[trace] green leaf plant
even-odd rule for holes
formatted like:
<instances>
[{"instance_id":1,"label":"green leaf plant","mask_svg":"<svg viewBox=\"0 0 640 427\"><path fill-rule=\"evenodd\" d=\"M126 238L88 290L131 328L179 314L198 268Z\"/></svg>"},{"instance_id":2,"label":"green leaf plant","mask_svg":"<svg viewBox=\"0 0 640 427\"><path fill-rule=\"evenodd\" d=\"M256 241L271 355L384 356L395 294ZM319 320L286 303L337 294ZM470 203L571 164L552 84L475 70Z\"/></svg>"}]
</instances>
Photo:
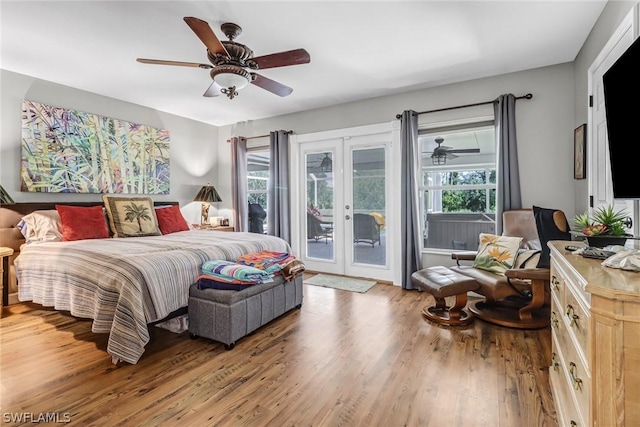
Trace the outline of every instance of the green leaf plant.
<instances>
[{"instance_id":1,"label":"green leaf plant","mask_svg":"<svg viewBox=\"0 0 640 427\"><path fill-rule=\"evenodd\" d=\"M593 212L591 218L587 213L579 214L574 217L574 224L576 229L581 231L585 235L589 236L598 235L605 235L622 236L626 234L626 229L624 223L625 219L628 215L625 209L616 210L610 205L597 207Z\"/></svg>"}]
</instances>

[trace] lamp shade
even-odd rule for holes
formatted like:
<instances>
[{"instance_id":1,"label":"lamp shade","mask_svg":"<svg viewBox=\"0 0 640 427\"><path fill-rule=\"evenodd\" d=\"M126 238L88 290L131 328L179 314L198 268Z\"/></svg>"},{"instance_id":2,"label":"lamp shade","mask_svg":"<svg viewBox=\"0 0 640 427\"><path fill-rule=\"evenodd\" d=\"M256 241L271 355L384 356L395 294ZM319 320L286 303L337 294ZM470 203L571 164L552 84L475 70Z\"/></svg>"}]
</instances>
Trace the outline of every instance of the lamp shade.
<instances>
[{"instance_id":1,"label":"lamp shade","mask_svg":"<svg viewBox=\"0 0 640 427\"><path fill-rule=\"evenodd\" d=\"M194 201L199 202L206 202L210 203L213 202L221 202L222 200L214 187L208 184L202 187L197 194L194 199Z\"/></svg>"},{"instance_id":2,"label":"lamp shade","mask_svg":"<svg viewBox=\"0 0 640 427\"><path fill-rule=\"evenodd\" d=\"M14 204L15 202L0 184L0 204Z\"/></svg>"}]
</instances>

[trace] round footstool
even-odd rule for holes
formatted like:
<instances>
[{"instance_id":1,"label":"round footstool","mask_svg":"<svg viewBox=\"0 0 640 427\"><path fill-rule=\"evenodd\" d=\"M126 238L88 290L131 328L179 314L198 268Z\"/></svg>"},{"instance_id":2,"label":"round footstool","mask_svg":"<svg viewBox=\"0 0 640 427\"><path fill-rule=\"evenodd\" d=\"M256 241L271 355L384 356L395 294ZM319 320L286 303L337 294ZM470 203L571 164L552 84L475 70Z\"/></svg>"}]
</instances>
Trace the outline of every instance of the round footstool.
<instances>
[{"instance_id":1,"label":"round footstool","mask_svg":"<svg viewBox=\"0 0 640 427\"><path fill-rule=\"evenodd\" d=\"M434 322L451 326L467 325L473 321L473 315L464 309L467 302L467 292L477 289L480 285L473 279L441 266L436 266L427 268L414 272L411 277L412 283L416 286L434 296L435 300L435 305L424 308L422 312L425 317ZM455 296L455 302L453 306L446 306L445 297Z\"/></svg>"}]
</instances>

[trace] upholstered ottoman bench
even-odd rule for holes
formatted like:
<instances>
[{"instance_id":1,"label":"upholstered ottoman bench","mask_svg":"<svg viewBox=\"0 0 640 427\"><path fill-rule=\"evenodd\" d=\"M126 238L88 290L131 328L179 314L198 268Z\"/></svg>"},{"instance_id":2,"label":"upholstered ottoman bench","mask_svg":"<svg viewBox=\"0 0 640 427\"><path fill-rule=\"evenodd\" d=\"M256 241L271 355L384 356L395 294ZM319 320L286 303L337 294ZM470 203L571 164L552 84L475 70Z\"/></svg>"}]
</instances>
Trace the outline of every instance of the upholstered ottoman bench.
<instances>
[{"instance_id":1,"label":"upholstered ottoman bench","mask_svg":"<svg viewBox=\"0 0 640 427\"><path fill-rule=\"evenodd\" d=\"M435 305L423 309L422 313L428 319L437 323L453 326L466 325L472 322L474 318L473 315L464 309L467 302L467 292L477 289L479 285L475 280L467 276L460 274L442 266L436 266L427 268L414 272L411 277L412 283L421 289L433 295L435 299ZM453 306L447 307L444 297L455 296L455 301Z\"/></svg>"},{"instance_id":2,"label":"upholstered ottoman bench","mask_svg":"<svg viewBox=\"0 0 640 427\"><path fill-rule=\"evenodd\" d=\"M285 281L282 276L276 276L273 283L255 285L239 291L232 290L198 289L197 285L191 285L189 292L188 314L189 318L189 330L191 338L203 337L223 343L228 351L235 346L236 341L292 309L301 307L303 300L302 274L298 274L289 282Z\"/></svg>"}]
</instances>

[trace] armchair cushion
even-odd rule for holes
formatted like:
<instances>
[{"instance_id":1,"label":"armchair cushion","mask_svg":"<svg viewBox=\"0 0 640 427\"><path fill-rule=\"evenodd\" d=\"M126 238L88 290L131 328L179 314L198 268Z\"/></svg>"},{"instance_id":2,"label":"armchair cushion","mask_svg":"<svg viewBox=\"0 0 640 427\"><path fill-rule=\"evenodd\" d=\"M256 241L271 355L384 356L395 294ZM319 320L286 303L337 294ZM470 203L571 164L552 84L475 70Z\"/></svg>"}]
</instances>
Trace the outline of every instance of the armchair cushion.
<instances>
[{"instance_id":1,"label":"armchair cushion","mask_svg":"<svg viewBox=\"0 0 640 427\"><path fill-rule=\"evenodd\" d=\"M500 236L484 233L480 233L480 242L474 262L473 267L480 269L485 270L497 275L504 276L506 270L512 268L517 254L523 239L519 237Z\"/></svg>"}]
</instances>

